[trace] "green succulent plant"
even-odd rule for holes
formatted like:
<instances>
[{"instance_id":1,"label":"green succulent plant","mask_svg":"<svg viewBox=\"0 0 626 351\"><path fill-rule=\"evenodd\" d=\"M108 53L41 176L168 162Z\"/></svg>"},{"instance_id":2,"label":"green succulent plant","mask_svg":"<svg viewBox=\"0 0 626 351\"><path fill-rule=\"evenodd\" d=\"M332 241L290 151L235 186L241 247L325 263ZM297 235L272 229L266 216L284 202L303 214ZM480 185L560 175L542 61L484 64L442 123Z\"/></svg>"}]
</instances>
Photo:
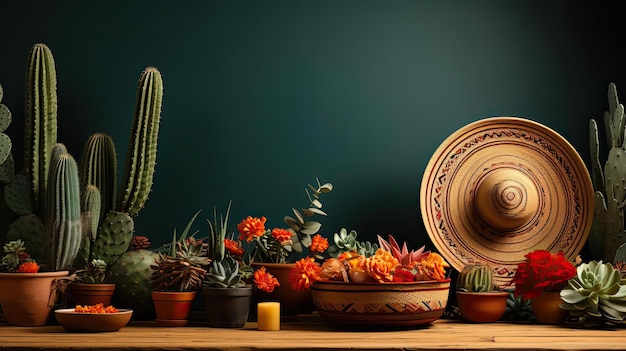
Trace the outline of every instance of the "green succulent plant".
<instances>
[{"instance_id":1,"label":"green succulent plant","mask_svg":"<svg viewBox=\"0 0 626 351\"><path fill-rule=\"evenodd\" d=\"M493 276L493 272L490 266L480 263L476 263L472 264L466 264L458 275L457 288L459 291L480 293L485 292L489 292L494 290Z\"/></svg>"},{"instance_id":2,"label":"green succulent plant","mask_svg":"<svg viewBox=\"0 0 626 351\"><path fill-rule=\"evenodd\" d=\"M4 244L3 249L3 255L0 261L0 271L5 272L14 272L19 266L22 263L27 259L28 253L23 241L18 239L19 240L10 241Z\"/></svg>"},{"instance_id":3,"label":"green succulent plant","mask_svg":"<svg viewBox=\"0 0 626 351\"><path fill-rule=\"evenodd\" d=\"M506 292L508 292L507 302L504 319L508 320L519 321L527 321L535 318L532 308L530 299L523 299L522 296L515 296L514 293L514 289Z\"/></svg>"},{"instance_id":4,"label":"green succulent plant","mask_svg":"<svg viewBox=\"0 0 626 351\"><path fill-rule=\"evenodd\" d=\"M588 263L583 263L577 267L577 275L568 281L568 285L559 292L564 303L560 305L562 309L569 311L571 315L578 317L580 323L586 326L597 326L604 322L610 324L624 322L626 310L626 280L622 279L619 271L609 263L602 263L602 261L592 261Z\"/></svg>"},{"instance_id":5,"label":"green succulent plant","mask_svg":"<svg viewBox=\"0 0 626 351\"><path fill-rule=\"evenodd\" d=\"M239 265L237 261L230 256L226 256L222 261L213 261L210 268L203 285L208 287L227 288L232 288L245 287L245 284L239 271Z\"/></svg>"},{"instance_id":6,"label":"green succulent plant","mask_svg":"<svg viewBox=\"0 0 626 351\"><path fill-rule=\"evenodd\" d=\"M93 259L81 270L76 272L76 282L88 284L100 284L104 283L106 279L108 274L107 269L107 264L105 261L98 259Z\"/></svg>"},{"instance_id":7,"label":"green succulent plant","mask_svg":"<svg viewBox=\"0 0 626 351\"><path fill-rule=\"evenodd\" d=\"M329 245L328 252L331 257L338 257L341 253L346 252L355 251L361 255L366 256L372 256L378 248L378 244L367 241L361 242L357 240L357 233L354 229L349 231L345 228L341 228L339 232L334 234L333 239L335 244Z\"/></svg>"}]
</instances>

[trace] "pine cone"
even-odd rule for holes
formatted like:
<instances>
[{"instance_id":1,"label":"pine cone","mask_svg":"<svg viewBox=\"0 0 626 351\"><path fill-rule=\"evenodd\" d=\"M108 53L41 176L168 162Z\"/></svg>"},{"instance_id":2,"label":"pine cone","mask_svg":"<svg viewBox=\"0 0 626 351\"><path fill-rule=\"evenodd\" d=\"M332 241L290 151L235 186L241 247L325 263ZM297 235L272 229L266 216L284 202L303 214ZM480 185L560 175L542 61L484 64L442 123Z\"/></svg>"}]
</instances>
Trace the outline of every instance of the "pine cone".
<instances>
[{"instance_id":1,"label":"pine cone","mask_svg":"<svg viewBox=\"0 0 626 351\"><path fill-rule=\"evenodd\" d=\"M130 242L129 244L128 251L130 251L142 249L149 249L151 243L148 237L144 236L137 236L137 235L132 237Z\"/></svg>"}]
</instances>

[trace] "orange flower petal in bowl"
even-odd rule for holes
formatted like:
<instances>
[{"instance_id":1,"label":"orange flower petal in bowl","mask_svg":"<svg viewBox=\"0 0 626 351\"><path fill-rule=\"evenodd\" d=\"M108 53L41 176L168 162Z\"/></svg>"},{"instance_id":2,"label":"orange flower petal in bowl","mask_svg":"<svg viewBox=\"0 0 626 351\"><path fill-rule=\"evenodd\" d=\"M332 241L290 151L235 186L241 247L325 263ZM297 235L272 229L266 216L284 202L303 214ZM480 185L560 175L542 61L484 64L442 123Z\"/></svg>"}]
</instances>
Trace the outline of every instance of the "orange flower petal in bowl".
<instances>
[{"instance_id":1,"label":"orange flower petal in bowl","mask_svg":"<svg viewBox=\"0 0 626 351\"><path fill-rule=\"evenodd\" d=\"M130 309L116 309L111 306L106 307L96 305L92 306L77 306L76 308L62 309L55 310L55 316L59 324L66 330L74 332L109 332L116 331L127 325L131 318L133 311Z\"/></svg>"}]
</instances>

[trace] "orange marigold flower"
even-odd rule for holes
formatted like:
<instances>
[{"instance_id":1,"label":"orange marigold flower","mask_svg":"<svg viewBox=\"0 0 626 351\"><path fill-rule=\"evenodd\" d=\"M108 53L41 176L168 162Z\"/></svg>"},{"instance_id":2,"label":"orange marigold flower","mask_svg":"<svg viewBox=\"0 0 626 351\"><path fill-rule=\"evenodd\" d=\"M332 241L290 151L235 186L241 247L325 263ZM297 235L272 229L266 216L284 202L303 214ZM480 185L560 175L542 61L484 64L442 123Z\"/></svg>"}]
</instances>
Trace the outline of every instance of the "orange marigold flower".
<instances>
[{"instance_id":1,"label":"orange marigold flower","mask_svg":"<svg viewBox=\"0 0 626 351\"><path fill-rule=\"evenodd\" d=\"M23 273L36 273L38 272L40 267L39 266L36 262L32 261L28 261L21 264L16 271L16 272Z\"/></svg>"},{"instance_id":2,"label":"orange marigold flower","mask_svg":"<svg viewBox=\"0 0 626 351\"><path fill-rule=\"evenodd\" d=\"M266 267L262 265L262 267L255 271L253 275L253 281L258 289L262 291L268 292L273 292L276 287L280 286L279 280L272 275L268 272L266 272Z\"/></svg>"},{"instance_id":3,"label":"orange marigold flower","mask_svg":"<svg viewBox=\"0 0 626 351\"><path fill-rule=\"evenodd\" d=\"M300 259L296 262L294 268L291 269L288 277L291 288L296 291L305 291L309 289L314 282L320 279L321 266L316 263L314 258L310 257Z\"/></svg>"},{"instance_id":4,"label":"orange marigold flower","mask_svg":"<svg viewBox=\"0 0 626 351\"><path fill-rule=\"evenodd\" d=\"M265 227L266 217L260 217L262 218L248 216L238 224L238 230L240 234L239 240L246 240L248 243L252 241L256 238L262 236L266 231Z\"/></svg>"},{"instance_id":5,"label":"orange marigold flower","mask_svg":"<svg viewBox=\"0 0 626 351\"><path fill-rule=\"evenodd\" d=\"M76 305L74 312L85 313L116 313L120 311L111 305L106 307L104 307L102 303L97 303L99 304L91 305L86 305L82 306L80 305Z\"/></svg>"},{"instance_id":6,"label":"orange marigold flower","mask_svg":"<svg viewBox=\"0 0 626 351\"><path fill-rule=\"evenodd\" d=\"M320 235L321 234L316 234L318 235L313 236L310 248L311 253L323 253L329 246L328 240Z\"/></svg>"},{"instance_id":7,"label":"orange marigold flower","mask_svg":"<svg viewBox=\"0 0 626 351\"><path fill-rule=\"evenodd\" d=\"M431 252L426 258L421 260L418 267L419 271L428 279L432 279L440 281L446 279L446 268L450 267L443 257L437 253Z\"/></svg>"},{"instance_id":8,"label":"orange marigold flower","mask_svg":"<svg viewBox=\"0 0 626 351\"><path fill-rule=\"evenodd\" d=\"M245 250L240 246L240 242L233 240L225 238L224 241L224 245L226 250L232 255L237 256L241 256L244 254Z\"/></svg>"},{"instance_id":9,"label":"orange marigold flower","mask_svg":"<svg viewBox=\"0 0 626 351\"><path fill-rule=\"evenodd\" d=\"M369 257L365 260L366 269L367 273L377 281L381 283L393 281L393 277L392 272L397 267L399 263L398 259L393 256L392 253L381 248L379 248L373 256Z\"/></svg>"},{"instance_id":10,"label":"orange marigold flower","mask_svg":"<svg viewBox=\"0 0 626 351\"><path fill-rule=\"evenodd\" d=\"M293 233L287 229L278 228L274 228L271 233L272 236L281 244L290 240L293 235Z\"/></svg>"}]
</instances>

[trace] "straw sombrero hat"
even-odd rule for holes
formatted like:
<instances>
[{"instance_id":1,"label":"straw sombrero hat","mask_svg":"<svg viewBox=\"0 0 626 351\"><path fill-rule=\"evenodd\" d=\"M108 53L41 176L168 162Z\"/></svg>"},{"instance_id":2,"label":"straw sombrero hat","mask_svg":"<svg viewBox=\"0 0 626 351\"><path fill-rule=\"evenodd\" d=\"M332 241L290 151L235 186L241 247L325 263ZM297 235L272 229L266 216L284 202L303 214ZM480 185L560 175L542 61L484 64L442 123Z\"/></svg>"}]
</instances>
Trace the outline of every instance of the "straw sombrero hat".
<instances>
[{"instance_id":1,"label":"straw sombrero hat","mask_svg":"<svg viewBox=\"0 0 626 351\"><path fill-rule=\"evenodd\" d=\"M587 168L574 148L559 134L543 125L526 119L511 117L498 117L476 121L456 131L441 144L428 163L421 184L421 212L426 229L436 248L456 270L461 270L467 263L484 262L493 265L497 285L503 287L509 284L518 264L524 260L524 255L536 249L545 249L553 252L562 251L571 261L580 252L587 239L592 224L594 204L592 183Z\"/></svg>"}]
</instances>

